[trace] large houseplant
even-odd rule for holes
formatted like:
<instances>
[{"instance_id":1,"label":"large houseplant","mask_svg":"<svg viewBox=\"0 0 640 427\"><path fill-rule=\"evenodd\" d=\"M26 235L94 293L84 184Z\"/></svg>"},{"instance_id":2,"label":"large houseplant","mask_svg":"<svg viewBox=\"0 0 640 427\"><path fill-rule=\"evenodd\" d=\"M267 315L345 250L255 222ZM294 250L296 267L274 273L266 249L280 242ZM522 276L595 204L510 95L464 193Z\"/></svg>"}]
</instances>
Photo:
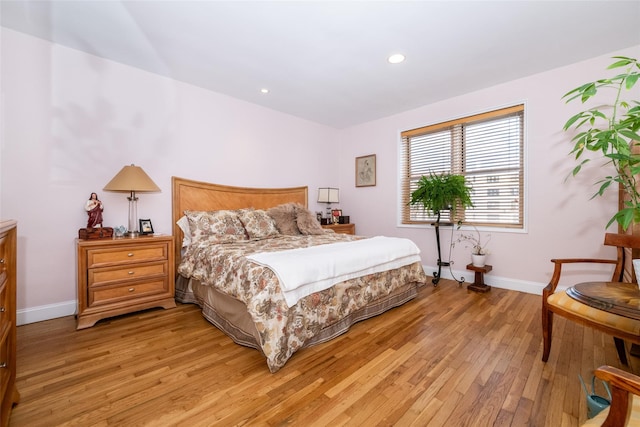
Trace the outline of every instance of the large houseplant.
<instances>
[{"instance_id":1,"label":"large houseplant","mask_svg":"<svg viewBox=\"0 0 640 427\"><path fill-rule=\"evenodd\" d=\"M637 180L640 172L640 156L634 152L634 146L640 145L640 101L636 100L627 101L624 94L635 86L640 76L640 64L637 59L626 57L613 57L616 61L606 69L622 69L622 72L614 76L584 84L566 93L563 97L567 103L579 98L583 104L591 99L598 102L597 106L578 113L571 117L564 126L565 131L573 129L579 131L572 139L574 146L571 152L578 163L571 173L575 176L590 159L585 154L585 150L601 156L609 163L613 165L614 173L606 176L599 181L600 187L593 197L603 194L607 188L613 184L618 184L627 195L625 202L609 221L607 228L616 221L625 231L633 222L640 223L640 191ZM596 95L601 95L596 99Z\"/></svg>"},{"instance_id":2,"label":"large houseplant","mask_svg":"<svg viewBox=\"0 0 640 427\"><path fill-rule=\"evenodd\" d=\"M457 175L446 173L437 174L430 172L429 176L422 176L418 182L418 187L411 194L410 205L420 205L426 210L430 211L436 215L435 227L438 256L437 264L438 266L438 271L433 273L432 283L436 286L441 276L441 266L450 266L450 262L441 262L441 252L439 231L441 212L445 210L450 210L451 214L450 221L454 220L457 208L464 208L473 206L470 196L471 192L471 188L466 185L465 177L461 175Z\"/></svg>"},{"instance_id":3,"label":"large houseplant","mask_svg":"<svg viewBox=\"0 0 640 427\"><path fill-rule=\"evenodd\" d=\"M418 182L418 187L411 194L410 205L421 205L424 209L432 212L437 218L435 223L440 223L440 216L442 211L447 210L451 210L451 220L453 220L458 207L465 208L473 206L470 196L471 188L467 186L464 176L445 173L438 174L432 172L427 176L422 176Z\"/></svg>"}]
</instances>

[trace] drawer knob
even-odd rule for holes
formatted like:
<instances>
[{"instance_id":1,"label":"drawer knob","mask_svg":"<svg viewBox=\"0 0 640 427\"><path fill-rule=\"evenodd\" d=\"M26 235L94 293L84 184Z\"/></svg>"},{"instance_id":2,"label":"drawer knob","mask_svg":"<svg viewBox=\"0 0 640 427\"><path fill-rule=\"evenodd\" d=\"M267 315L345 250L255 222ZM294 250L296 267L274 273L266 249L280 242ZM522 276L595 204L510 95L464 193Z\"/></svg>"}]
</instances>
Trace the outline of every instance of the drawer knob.
<instances>
[{"instance_id":1,"label":"drawer knob","mask_svg":"<svg viewBox=\"0 0 640 427\"><path fill-rule=\"evenodd\" d=\"M0 258L0 264L4 264L5 263L5 259L4 258Z\"/></svg>"},{"instance_id":2,"label":"drawer knob","mask_svg":"<svg viewBox=\"0 0 640 427\"><path fill-rule=\"evenodd\" d=\"M135 254L131 253L128 253L127 256L129 257L131 257Z\"/></svg>"},{"instance_id":3,"label":"drawer knob","mask_svg":"<svg viewBox=\"0 0 640 427\"><path fill-rule=\"evenodd\" d=\"M131 287L133 288L129 288L128 291L130 292L134 292L135 290L135 288Z\"/></svg>"},{"instance_id":4,"label":"drawer knob","mask_svg":"<svg viewBox=\"0 0 640 427\"><path fill-rule=\"evenodd\" d=\"M130 275L132 275L136 272L132 271L129 271L128 274Z\"/></svg>"},{"instance_id":5,"label":"drawer knob","mask_svg":"<svg viewBox=\"0 0 640 427\"><path fill-rule=\"evenodd\" d=\"M7 362L1 362L0 364L0 368L6 368L7 366Z\"/></svg>"},{"instance_id":6,"label":"drawer knob","mask_svg":"<svg viewBox=\"0 0 640 427\"><path fill-rule=\"evenodd\" d=\"M7 311L5 310L7 309L3 306L1 307L0 308L0 313Z\"/></svg>"}]
</instances>

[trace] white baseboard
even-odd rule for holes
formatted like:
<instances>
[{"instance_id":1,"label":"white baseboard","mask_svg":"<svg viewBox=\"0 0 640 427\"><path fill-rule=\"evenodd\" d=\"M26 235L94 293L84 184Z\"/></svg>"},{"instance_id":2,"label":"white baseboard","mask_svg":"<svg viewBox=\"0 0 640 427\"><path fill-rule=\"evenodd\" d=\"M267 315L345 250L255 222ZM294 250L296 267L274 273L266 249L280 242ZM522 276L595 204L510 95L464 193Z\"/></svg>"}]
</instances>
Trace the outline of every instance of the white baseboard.
<instances>
[{"instance_id":1,"label":"white baseboard","mask_svg":"<svg viewBox=\"0 0 640 427\"><path fill-rule=\"evenodd\" d=\"M18 326L66 316L75 315L76 312L77 302L75 300L25 309L17 310L16 317L16 323Z\"/></svg>"},{"instance_id":2,"label":"white baseboard","mask_svg":"<svg viewBox=\"0 0 640 427\"><path fill-rule=\"evenodd\" d=\"M547 285L539 283L495 276L491 273L487 273L484 278L486 284L494 287L512 290L539 295L542 295L542 289ZM459 270L451 269L447 266L443 266L441 270L441 277L459 281L464 278L464 284L470 284L474 282L475 272L468 270L461 271ZM437 267L423 265L424 270L427 275L432 276L434 272L438 271Z\"/></svg>"}]
</instances>

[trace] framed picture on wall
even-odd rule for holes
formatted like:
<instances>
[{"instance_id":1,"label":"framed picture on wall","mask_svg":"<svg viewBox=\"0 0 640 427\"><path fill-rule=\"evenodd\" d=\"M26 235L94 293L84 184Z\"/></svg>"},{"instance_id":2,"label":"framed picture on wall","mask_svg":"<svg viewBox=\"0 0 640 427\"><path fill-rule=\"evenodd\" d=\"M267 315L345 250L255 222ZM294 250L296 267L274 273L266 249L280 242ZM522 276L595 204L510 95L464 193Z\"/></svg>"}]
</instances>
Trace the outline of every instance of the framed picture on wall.
<instances>
[{"instance_id":1,"label":"framed picture on wall","mask_svg":"<svg viewBox=\"0 0 640 427\"><path fill-rule=\"evenodd\" d=\"M355 171L355 177L356 187L376 186L376 154L371 154L373 155L369 155L356 158Z\"/></svg>"}]
</instances>

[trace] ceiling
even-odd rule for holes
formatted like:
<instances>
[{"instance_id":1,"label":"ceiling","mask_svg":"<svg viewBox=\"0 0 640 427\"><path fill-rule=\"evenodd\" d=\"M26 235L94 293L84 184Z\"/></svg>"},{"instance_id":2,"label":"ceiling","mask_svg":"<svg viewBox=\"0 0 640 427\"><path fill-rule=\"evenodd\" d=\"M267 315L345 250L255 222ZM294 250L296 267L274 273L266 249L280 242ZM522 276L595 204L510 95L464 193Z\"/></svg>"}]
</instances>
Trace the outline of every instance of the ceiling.
<instances>
[{"instance_id":1,"label":"ceiling","mask_svg":"<svg viewBox=\"0 0 640 427\"><path fill-rule=\"evenodd\" d=\"M343 128L405 111L444 99L640 44L640 1L260 1L1 1L0 8L2 26L73 48L335 128ZM406 56L406 61L395 65L387 62L388 55L399 52ZM260 93L261 88L269 88L269 94Z\"/></svg>"}]
</instances>

